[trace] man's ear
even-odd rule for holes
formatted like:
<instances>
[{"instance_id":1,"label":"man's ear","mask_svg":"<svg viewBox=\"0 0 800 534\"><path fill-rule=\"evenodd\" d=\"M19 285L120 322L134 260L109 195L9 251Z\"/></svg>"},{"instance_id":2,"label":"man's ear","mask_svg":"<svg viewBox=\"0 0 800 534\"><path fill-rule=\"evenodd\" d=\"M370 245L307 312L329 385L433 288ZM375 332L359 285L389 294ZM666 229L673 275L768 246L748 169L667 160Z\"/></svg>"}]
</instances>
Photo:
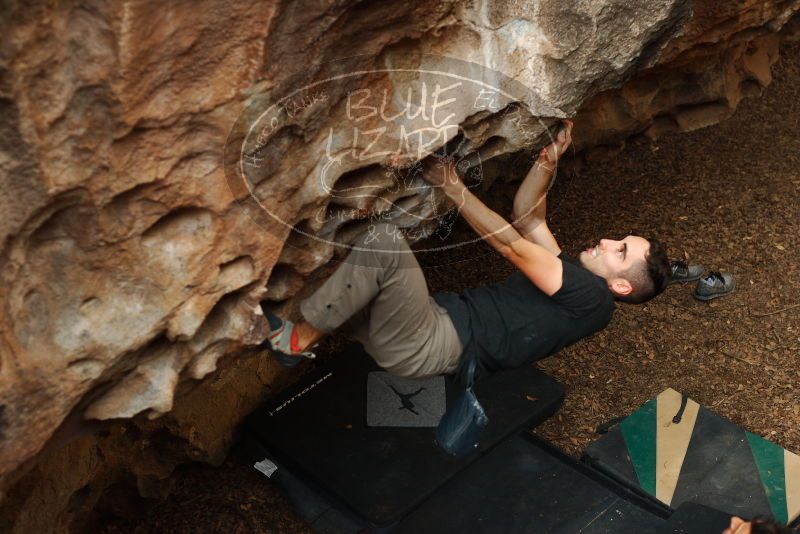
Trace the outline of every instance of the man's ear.
<instances>
[{"instance_id":1,"label":"man's ear","mask_svg":"<svg viewBox=\"0 0 800 534\"><path fill-rule=\"evenodd\" d=\"M633 288L631 284L627 279L621 278L615 278L608 281L608 285L610 290L615 294L619 296L627 296L632 292Z\"/></svg>"}]
</instances>

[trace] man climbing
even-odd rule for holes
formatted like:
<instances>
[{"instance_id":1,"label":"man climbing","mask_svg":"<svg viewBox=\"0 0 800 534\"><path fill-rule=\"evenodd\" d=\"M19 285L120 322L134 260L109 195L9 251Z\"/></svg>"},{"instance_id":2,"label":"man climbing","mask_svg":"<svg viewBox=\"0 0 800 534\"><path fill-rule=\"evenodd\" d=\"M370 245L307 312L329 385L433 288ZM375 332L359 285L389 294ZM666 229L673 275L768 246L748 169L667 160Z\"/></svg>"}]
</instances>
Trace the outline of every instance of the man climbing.
<instances>
[{"instance_id":1,"label":"man climbing","mask_svg":"<svg viewBox=\"0 0 800 534\"><path fill-rule=\"evenodd\" d=\"M463 184L450 161L430 157L424 163L423 178L444 192L476 233L519 270L502 282L456 293L429 294L423 273L408 245L392 224L377 225L357 240L347 259L315 293L301 303L300 310L304 320L295 323L267 314L271 330L266 344L283 365L295 365L301 356L314 357L307 351L320 337L337 329L359 341L380 366L399 376L418 377L455 372L461 363L475 358L481 371L492 371L519 366L553 353L607 326L615 309L614 300L635 303L644 302L662 292L670 277L670 265L659 242L632 235L619 240L602 239L597 245L582 252L577 260L564 255L545 221L546 195L555 165L571 143L572 121L564 121L563 129L557 134L555 142L544 148L515 195L512 225L486 206Z\"/></svg>"}]
</instances>

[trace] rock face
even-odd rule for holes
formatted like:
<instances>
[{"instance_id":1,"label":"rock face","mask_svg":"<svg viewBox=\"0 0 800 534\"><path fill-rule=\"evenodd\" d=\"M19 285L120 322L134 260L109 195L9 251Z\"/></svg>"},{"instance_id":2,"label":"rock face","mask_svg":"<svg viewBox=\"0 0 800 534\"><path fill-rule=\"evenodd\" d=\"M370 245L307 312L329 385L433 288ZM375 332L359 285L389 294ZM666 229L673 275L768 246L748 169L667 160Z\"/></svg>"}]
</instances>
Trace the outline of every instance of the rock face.
<instances>
[{"instance_id":1,"label":"rock face","mask_svg":"<svg viewBox=\"0 0 800 534\"><path fill-rule=\"evenodd\" d=\"M409 230L433 228L442 200L408 171L410 163L447 144L479 183L482 160L536 146L546 138L545 127L559 117L577 116L576 140L590 157L633 135L703 127L729 116L742 96L756 94L769 82L782 28L800 8L800 0L771 0L724 3L708 0L390 2L188 1L158 2L99 1L13 5L1 14L0 75L0 304L0 491L8 492L4 515L17 528L64 528L69 514L92 505L120 473L134 473L142 492L151 494L176 463L192 459L219 461L230 442L233 425L284 377L270 362L241 355L264 339L265 326L259 300L290 312L347 242L377 215L391 218ZM171 452L148 449L131 436L161 436ZM103 428L104 435L91 436L98 421L136 419ZM56 495L43 490L49 480L58 480ZM59 476L71 461L72 478ZM53 514L36 514L47 503Z\"/></svg>"}]
</instances>

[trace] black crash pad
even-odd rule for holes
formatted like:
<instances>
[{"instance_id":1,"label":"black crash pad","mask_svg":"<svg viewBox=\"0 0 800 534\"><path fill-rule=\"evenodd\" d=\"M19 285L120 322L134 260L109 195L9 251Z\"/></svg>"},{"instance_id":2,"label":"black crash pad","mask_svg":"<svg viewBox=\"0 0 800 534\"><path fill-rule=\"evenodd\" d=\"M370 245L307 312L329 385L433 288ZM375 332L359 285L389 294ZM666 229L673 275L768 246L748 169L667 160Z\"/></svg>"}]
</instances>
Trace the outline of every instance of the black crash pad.
<instances>
[{"instance_id":1,"label":"black crash pad","mask_svg":"<svg viewBox=\"0 0 800 534\"><path fill-rule=\"evenodd\" d=\"M715 534L720 533L729 526L731 517L732 516L721 511L693 502L684 502L678 508L669 518L665 525L658 532L658 534Z\"/></svg>"},{"instance_id":2,"label":"black crash pad","mask_svg":"<svg viewBox=\"0 0 800 534\"><path fill-rule=\"evenodd\" d=\"M397 521L485 451L520 428L535 426L555 412L563 398L563 387L532 366L496 373L481 380L476 386L476 392L490 419L478 450L466 458L456 459L441 451L434 443L434 428L418 428L368 427L366 415L367 376L380 369L357 343L346 349L331 362L304 375L297 384L257 409L246 421L246 432L283 465L375 525L385 525ZM445 386L448 403L457 395L458 389L449 380Z\"/></svg>"},{"instance_id":3,"label":"black crash pad","mask_svg":"<svg viewBox=\"0 0 800 534\"><path fill-rule=\"evenodd\" d=\"M303 477L288 469L278 461L257 441L247 435L244 441L248 455L255 461L254 467L267 476L289 501L297 514L301 518L318 534L362 534L366 532L379 532L384 529L373 529L371 524L327 495L325 491L315 486Z\"/></svg>"},{"instance_id":4,"label":"black crash pad","mask_svg":"<svg viewBox=\"0 0 800 534\"><path fill-rule=\"evenodd\" d=\"M568 457L563 453L528 433L511 437L452 479L421 506L402 521L392 532L412 534L427 533L548 533L555 534L596 533L622 533L655 534L664 526L669 510L661 504L634 493L607 477Z\"/></svg>"}]
</instances>

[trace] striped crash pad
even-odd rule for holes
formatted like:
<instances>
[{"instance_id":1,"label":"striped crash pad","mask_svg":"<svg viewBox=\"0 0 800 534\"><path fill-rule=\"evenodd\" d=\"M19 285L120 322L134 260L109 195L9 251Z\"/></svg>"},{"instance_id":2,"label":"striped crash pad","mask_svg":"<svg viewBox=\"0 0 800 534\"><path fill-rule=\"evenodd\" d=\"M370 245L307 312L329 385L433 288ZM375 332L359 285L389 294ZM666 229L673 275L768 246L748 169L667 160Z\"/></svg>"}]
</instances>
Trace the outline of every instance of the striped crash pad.
<instances>
[{"instance_id":1,"label":"striped crash pad","mask_svg":"<svg viewBox=\"0 0 800 534\"><path fill-rule=\"evenodd\" d=\"M624 482L640 489L675 509L683 502L697 502L734 515L749 517L759 515L772 516L776 521L786 524L796 519L800 513L800 457L763 438L746 431L672 389L667 389L622 421L615 428L587 447L585 456L595 467Z\"/></svg>"}]
</instances>

